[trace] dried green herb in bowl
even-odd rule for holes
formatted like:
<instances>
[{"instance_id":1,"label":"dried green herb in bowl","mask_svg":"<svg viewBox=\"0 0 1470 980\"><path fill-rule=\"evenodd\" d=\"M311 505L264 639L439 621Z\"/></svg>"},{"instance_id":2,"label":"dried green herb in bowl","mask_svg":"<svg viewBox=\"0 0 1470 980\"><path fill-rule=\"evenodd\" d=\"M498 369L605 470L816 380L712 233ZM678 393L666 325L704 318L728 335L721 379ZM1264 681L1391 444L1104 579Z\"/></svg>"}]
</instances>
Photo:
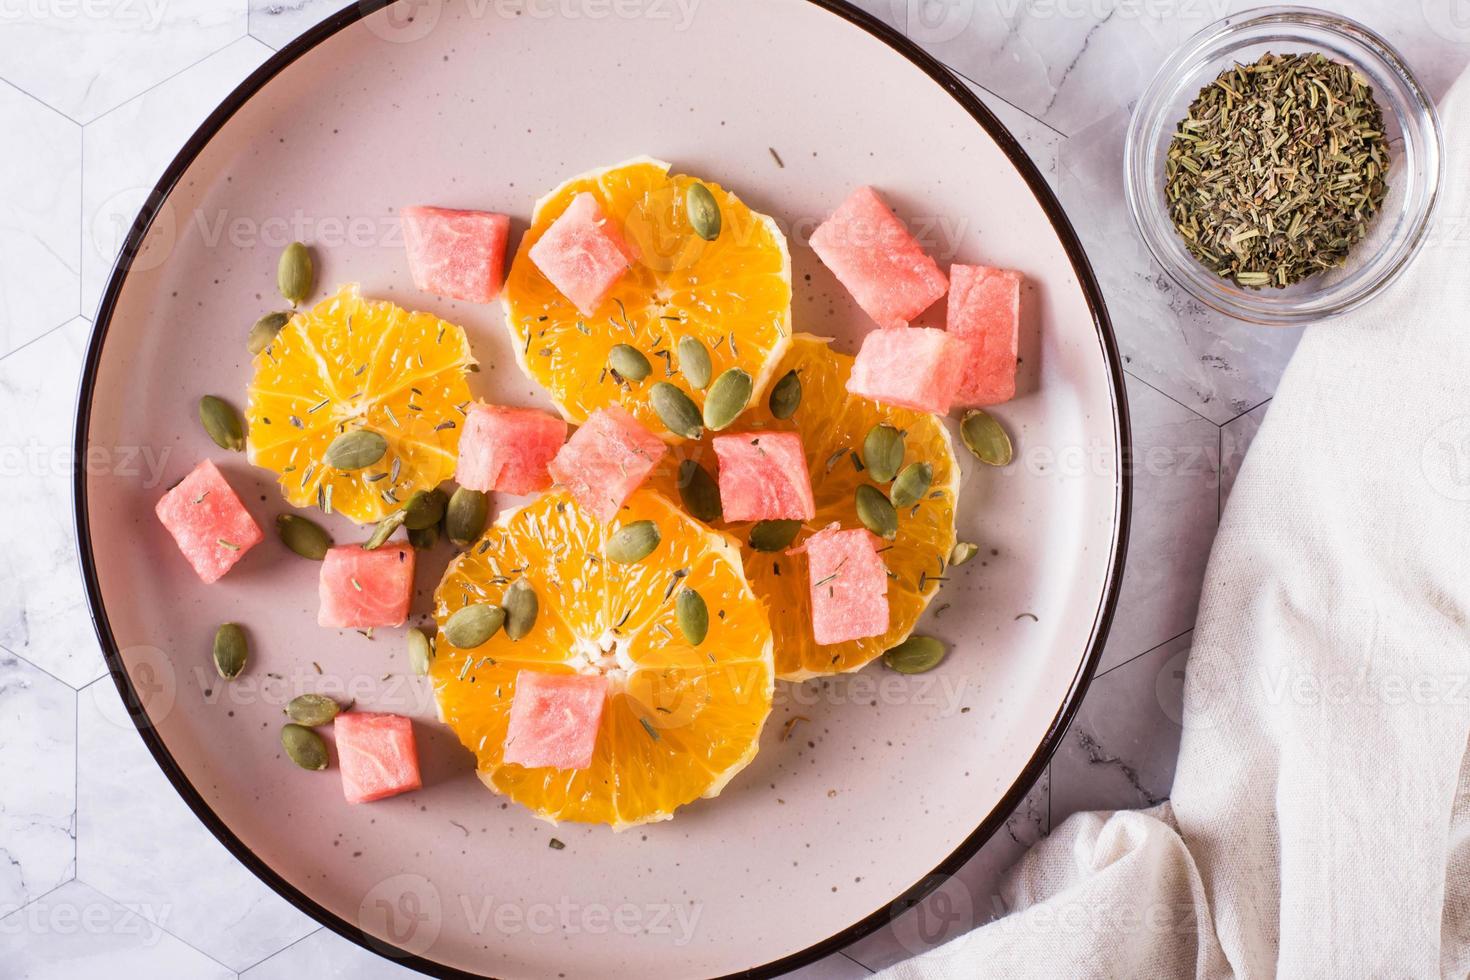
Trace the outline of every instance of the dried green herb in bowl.
<instances>
[{"instance_id":1,"label":"dried green herb in bowl","mask_svg":"<svg viewBox=\"0 0 1470 980\"><path fill-rule=\"evenodd\" d=\"M1165 162L1165 191L1171 220L1192 254L1218 275L1246 288L1283 288L1343 263L1368 231L1387 194L1390 159L1381 110L1366 79L1350 67L1317 53L1266 55L1248 65L1237 64L1201 90L1177 128Z\"/></svg>"}]
</instances>

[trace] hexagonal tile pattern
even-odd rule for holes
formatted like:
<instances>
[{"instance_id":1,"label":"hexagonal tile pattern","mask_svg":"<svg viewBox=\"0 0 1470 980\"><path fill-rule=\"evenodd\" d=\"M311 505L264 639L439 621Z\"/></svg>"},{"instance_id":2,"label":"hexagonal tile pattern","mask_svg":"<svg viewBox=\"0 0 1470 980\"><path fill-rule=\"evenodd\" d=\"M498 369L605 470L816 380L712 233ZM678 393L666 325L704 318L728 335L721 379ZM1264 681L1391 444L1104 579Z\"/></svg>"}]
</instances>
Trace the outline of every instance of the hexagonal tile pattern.
<instances>
[{"instance_id":1,"label":"hexagonal tile pattern","mask_svg":"<svg viewBox=\"0 0 1470 980\"><path fill-rule=\"evenodd\" d=\"M242 980L297 980L308 977L318 980L407 980L421 975L416 972L344 939L327 929L320 929L240 974Z\"/></svg>"},{"instance_id":2,"label":"hexagonal tile pattern","mask_svg":"<svg viewBox=\"0 0 1470 980\"><path fill-rule=\"evenodd\" d=\"M0 443L0 484L14 513L27 515L25 520L0 521L0 563L6 587L0 590L0 646L26 658L67 683L78 687L103 674L104 667L86 608L76 551L71 509L72 431L78 376L91 324L79 317L0 361L0 418L6 419Z\"/></svg>"},{"instance_id":3,"label":"hexagonal tile pattern","mask_svg":"<svg viewBox=\"0 0 1470 980\"><path fill-rule=\"evenodd\" d=\"M0 743L10 750L0 754L0 785L6 787L0 797L0 914L23 905L56 888L73 876L75 864L75 692L58 680L13 655L0 653Z\"/></svg>"},{"instance_id":4,"label":"hexagonal tile pattern","mask_svg":"<svg viewBox=\"0 0 1470 980\"><path fill-rule=\"evenodd\" d=\"M1269 406L1267 402L1225 424L1221 430L1221 514L1248 450L1265 418Z\"/></svg>"},{"instance_id":5,"label":"hexagonal tile pattern","mask_svg":"<svg viewBox=\"0 0 1470 980\"><path fill-rule=\"evenodd\" d=\"M169 919L169 908L129 907L118 903L85 884L73 880L34 903L0 919L0 963L4 964L6 975L27 980L72 980L101 977L144 978L151 980L228 980L236 974L170 934L156 923Z\"/></svg>"},{"instance_id":6,"label":"hexagonal tile pattern","mask_svg":"<svg viewBox=\"0 0 1470 980\"><path fill-rule=\"evenodd\" d=\"M7 259L0 271L0 357L52 329L79 313L81 136L80 127L19 90L0 83L0 127L7 135L7 150L0 158L0 185L25 191L0 196L0 251Z\"/></svg>"},{"instance_id":7,"label":"hexagonal tile pattern","mask_svg":"<svg viewBox=\"0 0 1470 980\"><path fill-rule=\"evenodd\" d=\"M169 911L167 920L152 919L186 942L234 970L244 970L314 931L318 926L253 876L218 843L177 795L134 730L111 679L103 678L82 691L78 700L78 768L79 772L77 878L125 904Z\"/></svg>"},{"instance_id":8,"label":"hexagonal tile pattern","mask_svg":"<svg viewBox=\"0 0 1470 980\"><path fill-rule=\"evenodd\" d=\"M353 5L354 0L249 0L249 33L273 48L279 49L336 11Z\"/></svg>"},{"instance_id":9,"label":"hexagonal tile pattern","mask_svg":"<svg viewBox=\"0 0 1470 980\"><path fill-rule=\"evenodd\" d=\"M10 4L0 16L0 76L78 122L87 123L240 38L246 31L246 0L88 0L84 2Z\"/></svg>"},{"instance_id":10,"label":"hexagonal tile pattern","mask_svg":"<svg viewBox=\"0 0 1470 980\"><path fill-rule=\"evenodd\" d=\"M96 310L109 271L133 221L167 164L204 119L232 89L272 53L270 49L255 38L241 39L85 127L83 134L83 174L82 219L85 237L82 246L83 310Z\"/></svg>"}]
</instances>

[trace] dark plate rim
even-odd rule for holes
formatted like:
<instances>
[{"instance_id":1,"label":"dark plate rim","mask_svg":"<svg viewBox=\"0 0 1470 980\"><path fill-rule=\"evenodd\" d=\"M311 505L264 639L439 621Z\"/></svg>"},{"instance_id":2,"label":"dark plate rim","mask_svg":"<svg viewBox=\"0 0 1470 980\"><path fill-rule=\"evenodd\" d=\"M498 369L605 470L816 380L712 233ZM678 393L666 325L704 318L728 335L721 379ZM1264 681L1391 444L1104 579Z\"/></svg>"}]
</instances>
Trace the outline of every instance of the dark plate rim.
<instances>
[{"instance_id":1,"label":"dark plate rim","mask_svg":"<svg viewBox=\"0 0 1470 980\"><path fill-rule=\"evenodd\" d=\"M1113 619L1121 586L1131 522L1131 436L1122 363L1102 292L1076 232L1039 170L1001 121L945 67L902 34L844 0L805 0L865 30L923 71L970 114L1002 150L1026 182L1051 223L1071 263L1090 310L1110 379L1116 450L1115 532L1108 572L1085 657L1062 704L1029 762L995 807L945 860L884 906L837 933L798 952L727 976L722 980L772 978L814 962L869 935L918 902L954 874L981 849L1031 790L1064 736L1095 674ZM485 980L486 975L466 972L393 947L353 926L293 886L243 843L206 802L182 770L151 723L124 665L103 603L90 534L86 466L73 467L74 520L82 575L91 616L109 671L134 724L159 767L198 819L238 861L297 909L350 942L430 976L455 980ZM149 230L175 185L224 124L275 76L331 36L397 0L360 0L323 20L282 48L242 81L203 122L168 165L135 220L112 269L96 315L80 379L74 435L75 461L85 461L96 382L108 329L127 276Z\"/></svg>"}]
</instances>

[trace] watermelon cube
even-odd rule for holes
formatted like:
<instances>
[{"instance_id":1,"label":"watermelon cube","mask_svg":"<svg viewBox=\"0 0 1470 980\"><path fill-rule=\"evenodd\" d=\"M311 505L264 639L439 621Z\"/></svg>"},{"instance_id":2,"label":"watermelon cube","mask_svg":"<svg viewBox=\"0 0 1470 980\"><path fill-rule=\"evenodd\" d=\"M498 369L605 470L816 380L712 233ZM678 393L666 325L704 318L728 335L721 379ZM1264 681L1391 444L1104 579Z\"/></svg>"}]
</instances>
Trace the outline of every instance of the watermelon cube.
<instances>
[{"instance_id":1,"label":"watermelon cube","mask_svg":"<svg viewBox=\"0 0 1470 980\"><path fill-rule=\"evenodd\" d=\"M719 466L718 482L724 518L728 521L811 520L816 514L809 469L800 435L794 432L751 432L714 437L713 444Z\"/></svg>"},{"instance_id":2,"label":"watermelon cube","mask_svg":"<svg viewBox=\"0 0 1470 980\"><path fill-rule=\"evenodd\" d=\"M945 294L948 284L943 272L872 187L860 187L813 233L810 240L812 248L869 317L884 328L904 326Z\"/></svg>"},{"instance_id":3,"label":"watermelon cube","mask_svg":"<svg viewBox=\"0 0 1470 980\"><path fill-rule=\"evenodd\" d=\"M509 216L487 212L416 206L403 209L403 227L410 273L416 288L444 297L487 304L495 298L501 288L510 221Z\"/></svg>"},{"instance_id":4,"label":"watermelon cube","mask_svg":"<svg viewBox=\"0 0 1470 980\"><path fill-rule=\"evenodd\" d=\"M609 687L609 680L602 675L553 674L521 669L517 677L504 746L504 762L532 768L585 769L591 764L601 718Z\"/></svg>"},{"instance_id":5,"label":"watermelon cube","mask_svg":"<svg viewBox=\"0 0 1470 980\"><path fill-rule=\"evenodd\" d=\"M334 628L366 629L401 625L408 617L413 587L415 552L411 547L391 543L371 551L356 545L341 546L330 549L326 554L319 576L319 625Z\"/></svg>"},{"instance_id":6,"label":"watermelon cube","mask_svg":"<svg viewBox=\"0 0 1470 980\"><path fill-rule=\"evenodd\" d=\"M158 501L155 512L201 580L208 584L218 580L255 545L263 539L263 533L213 462L206 459Z\"/></svg>"},{"instance_id":7,"label":"watermelon cube","mask_svg":"<svg viewBox=\"0 0 1470 980\"><path fill-rule=\"evenodd\" d=\"M885 404L942 414L949 412L965 368L962 343L943 329L901 327L892 329L870 331L865 337L846 383L848 392Z\"/></svg>"},{"instance_id":8,"label":"watermelon cube","mask_svg":"<svg viewBox=\"0 0 1470 980\"><path fill-rule=\"evenodd\" d=\"M617 227L607 217L597 199L587 191L575 197L565 210L546 230L529 250L530 259L549 281L586 316L592 316L611 289L633 263L634 256Z\"/></svg>"},{"instance_id":9,"label":"watermelon cube","mask_svg":"<svg viewBox=\"0 0 1470 980\"><path fill-rule=\"evenodd\" d=\"M411 719L397 715L351 711L335 716L333 730L345 798L351 804L370 802L418 789L422 786Z\"/></svg>"},{"instance_id":10,"label":"watermelon cube","mask_svg":"<svg viewBox=\"0 0 1470 980\"><path fill-rule=\"evenodd\" d=\"M948 298L946 330L961 341L964 348L965 368L955 400L957 404L968 406L989 406L1007 401L1015 396L1018 353L1020 273L981 266L955 265L950 270L951 288Z\"/></svg>"},{"instance_id":11,"label":"watermelon cube","mask_svg":"<svg viewBox=\"0 0 1470 980\"><path fill-rule=\"evenodd\" d=\"M667 450L666 445L620 406L611 406L594 413L558 451L548 468L553 479L567 489L580 505L604 522L612 519L623 504L646 479Z\"/></svg>"},{"instance_id":12,"label":"watermelon cube","mask_svg":"<svg viewBox=\"0 0 1470 980\"><path fill-rule=\"evenodd\" d=\"M809 538L802 548L807 555L814 639L820 645L831 645L885 634L889 627L888 579L886 567L877 549L880 539L865 529L840 530L835 524Z\"/></svg>"},{"instance_id":13,"label":"watermelon cube","mask_svg":"<svg viewBox=\"0 0 1470 980\"><path fill-rule=\"evenodd\" d=\"M567 423L559 417L535 410L505 407L478 403L469 408L460 439L456 480L460 486L484 492L498 491L523 495L545 491L553 482L547 467L567 439Z\"/></svg>"}]
</instances>

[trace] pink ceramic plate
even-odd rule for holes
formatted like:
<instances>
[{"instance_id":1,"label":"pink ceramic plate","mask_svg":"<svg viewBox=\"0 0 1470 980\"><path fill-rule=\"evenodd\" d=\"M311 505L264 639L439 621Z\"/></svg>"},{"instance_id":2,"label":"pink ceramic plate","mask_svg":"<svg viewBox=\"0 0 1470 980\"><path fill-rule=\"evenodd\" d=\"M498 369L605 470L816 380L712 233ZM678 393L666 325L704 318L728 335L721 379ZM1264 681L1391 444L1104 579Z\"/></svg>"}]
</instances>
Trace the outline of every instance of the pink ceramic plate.
<instances>
[{"instance_id":1,"label":"pink ceramic plate","mask_svg":"<svg viewBox=\"0 0 1470 980\"><path fill-rule=\"evenodd\" d=\"M116 679L151 750L185 799L229 849L287 898L338 932L438 976L671 977L779 974L869 932L977 850L1035 780L1076 706L1103 643L1119 579L1128 505L1122 375L1097 287L1058 204L1012 138L970 94L901 37L845 5L821 0L703 0L702 4L463 1L352 7L278 53L216 111L175 160L134 231L104 296L82 386L77 442L89 461L143 448L165 462L157 486L120 467L77 467L78 531L93 613ZM722 183L780 222L792 239L798 329L835 336L847 351L868 324L805 245L812 227L858 183L877 185L941 260L1004 264L1026 273L1022 395L997 411L1016 437L1018 461L1003 471L966 467L961 536L983 543L982 557L952 576L923 627L955 643L953 655L933 674L908 679L874 667L842 679L781 688L757 758L717 799L688 806L675 820L617 835L601 827L550 826L485 791L407 664L400 630L372 638L315 626L317 565L291 557L272 535L217 586L201 586L152 516L155 499L205 455L219 462L265 528L283 508L269 475L212 446L194 419L197 397L210 391L243 400L249 323L272 306L276 254L293 237L316 246L323 291L342 281L465 325L485 370L472 378L482 398L545 405L545 397L516 370L498 308L451 303L412 289L397 230L396 209L418 202L510 212L522 231L535 198L570 175L646 153ZM336 773L303 773L284 760L276 739L284 702L309 689L416 716L426 784L421 791L368 806L345 805ZM255 642L252 667L228 687L214 676L207 653L216 624L247 622ZM447 553L422 561L419 602L424 609ZM330 524L339 541L361 536L340 522Z\"/></svg>"}]
</instances>

